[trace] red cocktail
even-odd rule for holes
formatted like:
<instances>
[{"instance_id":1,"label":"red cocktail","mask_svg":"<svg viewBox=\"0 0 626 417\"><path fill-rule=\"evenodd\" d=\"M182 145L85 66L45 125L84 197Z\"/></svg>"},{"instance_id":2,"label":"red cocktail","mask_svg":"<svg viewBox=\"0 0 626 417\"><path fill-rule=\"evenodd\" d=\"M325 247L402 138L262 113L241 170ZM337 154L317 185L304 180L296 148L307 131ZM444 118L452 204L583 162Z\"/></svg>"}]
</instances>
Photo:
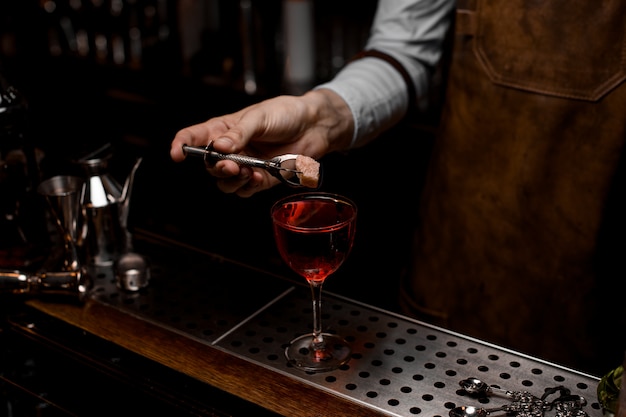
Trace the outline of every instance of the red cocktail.
<instances>
[{"instance_id":1,"label":"red cocktail","mask_svg":"<svg viewBox=\"0 0 626 417\"><path fill-rule=\"evenodd\" d=\"M293 340L285 351L287 359L295 366L304 370L316 372L334 369L348 361L350 352L349 346L343 339L335 335L322 333L321 324L321 295L322 285L327 276L336 271L348 256L353 244L357 211L356 205L345 197L327 193L313 192L293 195L277 202L271 209L275 240L282 259L296 272L305 278L311 286L313 299L313 333L304 335Z\"/></svg>"}]
</instances>

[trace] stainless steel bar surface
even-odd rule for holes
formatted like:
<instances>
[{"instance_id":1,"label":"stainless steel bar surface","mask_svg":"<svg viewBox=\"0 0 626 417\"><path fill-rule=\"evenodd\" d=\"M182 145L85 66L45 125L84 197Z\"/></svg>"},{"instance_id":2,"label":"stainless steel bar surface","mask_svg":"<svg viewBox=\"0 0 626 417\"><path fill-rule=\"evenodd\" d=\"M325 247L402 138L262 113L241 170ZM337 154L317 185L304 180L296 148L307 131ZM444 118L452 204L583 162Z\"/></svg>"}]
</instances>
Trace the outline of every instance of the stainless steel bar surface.
<instances>
[{"instance_id":1,"label":"stainless steel bar surface","mask_svg":"<svg viewBox=\"0 0 626 417\"><path fill-rule=\"evenodd\" d=\"M506 404L507 399L499 396L470 396L461 389L459 382L467 377L476 377L491 385L513 391L526 391L540 398L546 388L563 386L588 400L584 409L590 417L599 417L603 415L596 396L598 378L550 363L420 322L329 293L323 294L323 330L343 335L352 345L352 356L348 364L335 371L315 374L302 372L286 363L283 352L287 343L295 336L311 330L311 304L309 288L270 276L264 272L225 262L195 263L185 265L185 269L153 267L153 277L149 287L136 293L126 293L118 289L106 271L97 275L95 300L137 317L207 344L266 368L270 371L282 373L320 390L328 391L389 416L445 416L458 405L493 408Z\"/></svg>"}]
</instances>

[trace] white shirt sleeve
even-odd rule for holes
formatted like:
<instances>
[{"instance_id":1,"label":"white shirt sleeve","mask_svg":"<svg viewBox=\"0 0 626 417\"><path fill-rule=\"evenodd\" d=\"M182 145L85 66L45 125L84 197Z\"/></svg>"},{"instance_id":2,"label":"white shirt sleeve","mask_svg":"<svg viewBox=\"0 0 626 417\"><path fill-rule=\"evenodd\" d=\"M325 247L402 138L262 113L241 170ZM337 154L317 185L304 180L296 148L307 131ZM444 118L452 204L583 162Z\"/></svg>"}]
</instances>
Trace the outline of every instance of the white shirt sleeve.
<instances>
[{"instance_id":1,"label":"white shirt sleeve","mask_svg":"<svg viewBox=\"0 0 626 417\"><path fill-rule=\"evenodd\" d=\"M427 92L431 73L441 56L443 42L450 23L451 13L455 4L455 0L380 0L365 49L383 52L398 61L406 71L415 88L416 100ZM351 147L361 146L395 124L403 118L407 111L410 100L406 82L400 72L385 60L374 57L366 57L351 62L339 72L334 79L315 88L330 88L343 98L352 111L355 129Z\"/></svg>"}]
</instances>

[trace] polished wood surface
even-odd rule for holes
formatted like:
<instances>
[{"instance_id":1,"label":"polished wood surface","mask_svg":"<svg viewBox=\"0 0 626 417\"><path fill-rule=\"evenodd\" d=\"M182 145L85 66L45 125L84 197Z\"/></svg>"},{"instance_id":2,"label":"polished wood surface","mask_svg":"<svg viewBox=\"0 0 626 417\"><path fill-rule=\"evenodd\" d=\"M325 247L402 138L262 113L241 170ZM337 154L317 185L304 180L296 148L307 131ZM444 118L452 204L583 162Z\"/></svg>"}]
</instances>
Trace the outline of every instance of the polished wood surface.
<instances>
[{"instance_id":1,"label":"polished wood surface","mask_svg":"<svg viewBox=\"0 0 626 417\"><path fill-rule=\"evenodd\" d=\"M265 368L184 336L123 313L103 304L90 300L83 306L55 303L39 300L30 300L27 304L42 312L101 338L221 390L258 405L280 415L309 417L334 416L339 417L346 416L383 416L387 414L312 387L291 377Z\"/></svg>"}]
</instances>

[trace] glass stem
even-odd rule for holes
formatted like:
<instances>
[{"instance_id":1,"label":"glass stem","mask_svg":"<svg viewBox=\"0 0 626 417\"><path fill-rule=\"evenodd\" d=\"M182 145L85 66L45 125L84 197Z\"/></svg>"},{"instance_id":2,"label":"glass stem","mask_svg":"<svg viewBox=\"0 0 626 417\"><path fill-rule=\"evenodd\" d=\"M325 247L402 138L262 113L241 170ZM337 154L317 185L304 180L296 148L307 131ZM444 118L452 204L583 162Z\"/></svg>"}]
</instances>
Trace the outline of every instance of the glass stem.
<instances>
[{"instance_id":1,"label":"glass stem","mask_svg":"<svg viewBox=\"0 0 626 417\"><path fill-rule=\"evenodd\" d=\"M309 281L312 294L313 310L313 343L314 349L324 349L324 340L322 334L321 311L321 305L322 281Z\"/></svg>"}]
</instances>

